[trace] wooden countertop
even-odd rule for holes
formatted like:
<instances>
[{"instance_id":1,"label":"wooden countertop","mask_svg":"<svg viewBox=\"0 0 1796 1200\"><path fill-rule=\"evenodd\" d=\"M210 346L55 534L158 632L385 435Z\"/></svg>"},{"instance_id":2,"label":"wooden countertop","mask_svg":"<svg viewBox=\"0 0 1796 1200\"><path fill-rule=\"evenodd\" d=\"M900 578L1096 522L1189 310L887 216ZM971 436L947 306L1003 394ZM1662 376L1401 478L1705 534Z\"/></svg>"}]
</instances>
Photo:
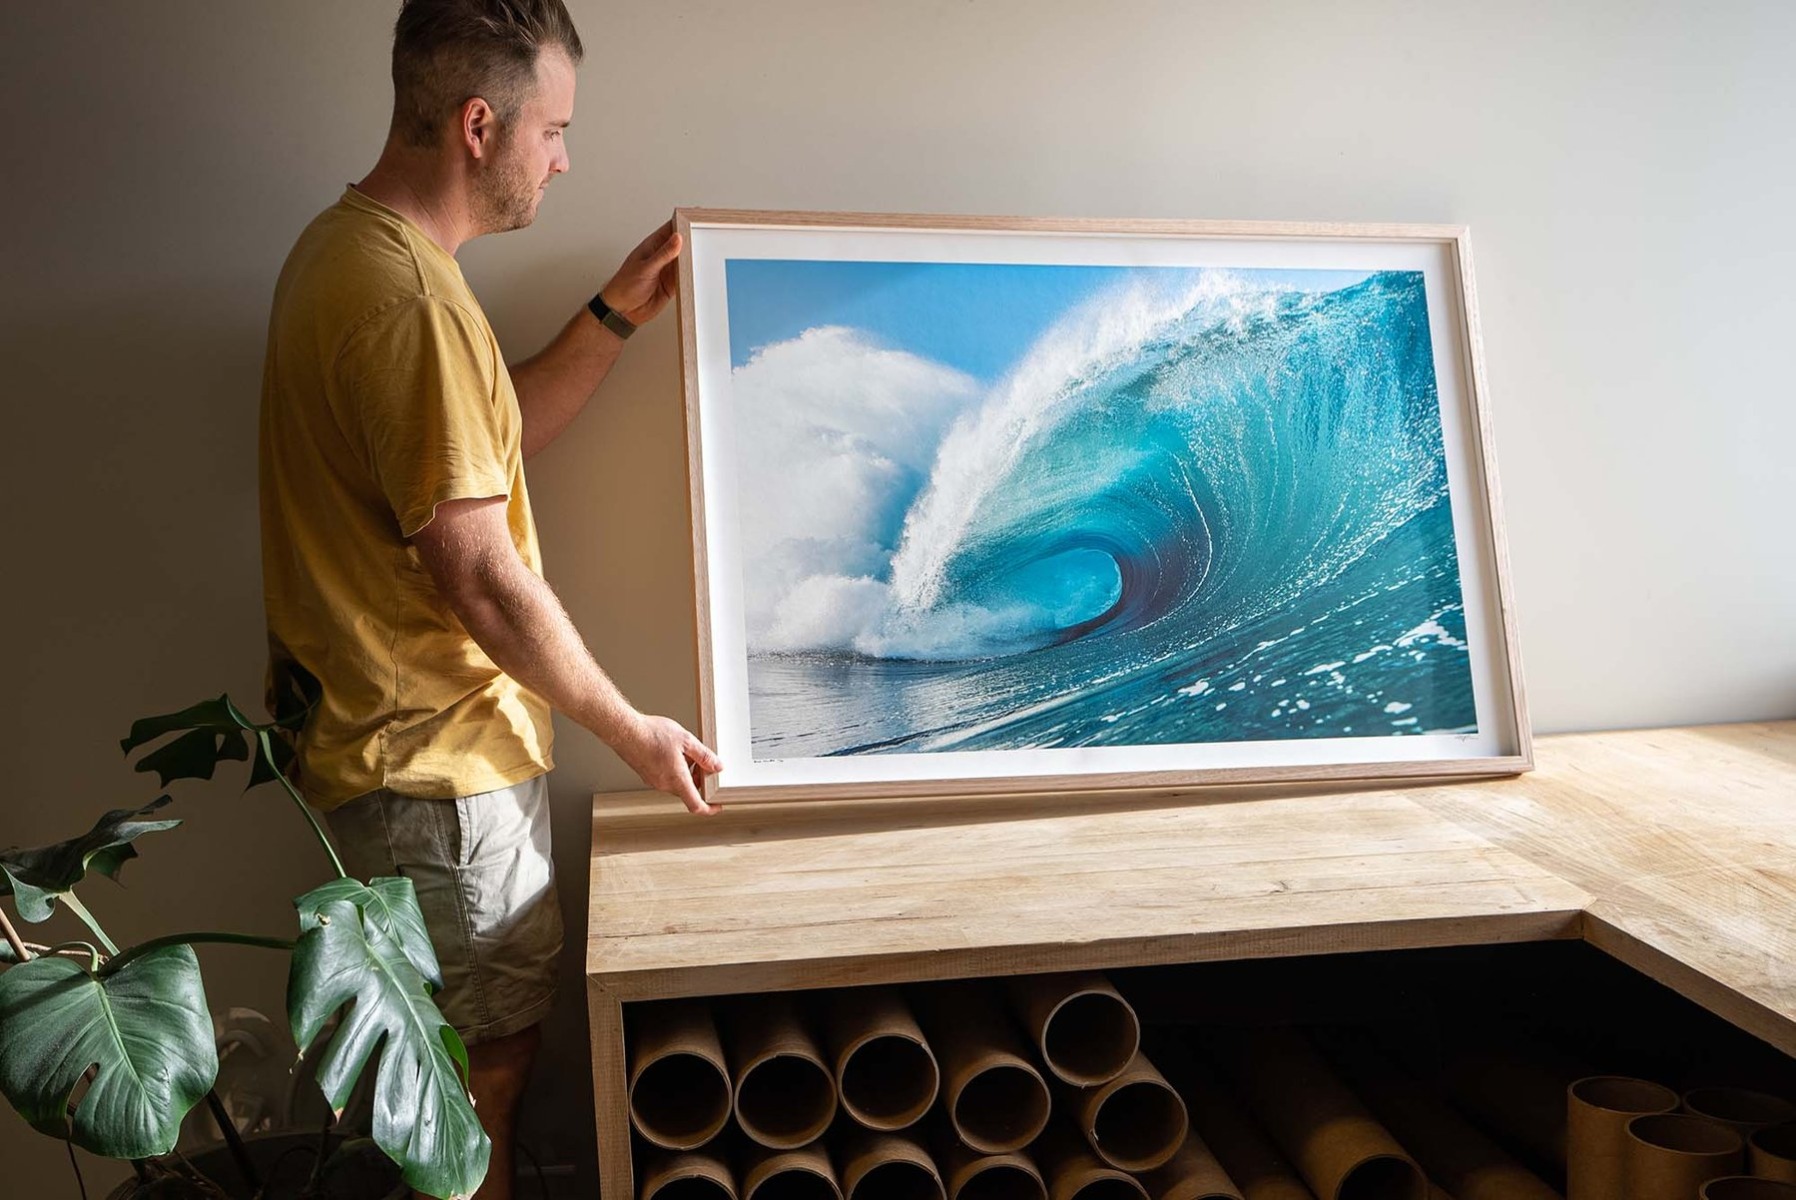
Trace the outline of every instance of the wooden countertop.
<instances>
[{"instance_id":1,"label":"wooden countertop","mask_svg":"<svg viewBox=\"0 0 1796 1200\"><path fill-rule=\"evenodd\" d=\"M689 817L670 799L640 792L595 796L587 972L591 985L624 1000L1048 970L1582 937L1789 1053L1796 1054L1796 721L1561 736L1536 741L1537 771L1517 778L1401 786L1209 788L1172 796L1028 797L970 801L907 800L742 805L710 818Z\"/></svg>"}]
</instances>

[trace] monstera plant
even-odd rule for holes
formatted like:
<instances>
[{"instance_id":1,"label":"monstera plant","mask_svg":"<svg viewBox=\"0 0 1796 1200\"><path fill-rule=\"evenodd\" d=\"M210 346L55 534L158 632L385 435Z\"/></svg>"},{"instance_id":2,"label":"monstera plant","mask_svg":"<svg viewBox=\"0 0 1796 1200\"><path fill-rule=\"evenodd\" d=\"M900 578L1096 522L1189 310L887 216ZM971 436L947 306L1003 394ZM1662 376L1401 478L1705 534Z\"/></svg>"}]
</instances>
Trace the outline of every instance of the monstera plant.
<instances>
[{"instance_id":1,"label":"monstera plant","mask_svg":"<svg viewBox=\"0 0 1796 1200\"><path fill-rule=\"evenodd\" d=\"M44 945L27 941L0 906L0 1093L38 1130L98 1155L133 1161L147 1193L164 1194L191 1171L179 1157L165 1165L186 1113L206 1098L251 1183L254 1172L212 1089L218 1060L195 944L224 943L265 947L290 954L287 1005L293 1037L302 1049L321 1039L316 1078L332 1109L340 1111L376 1053L372 1137L399 1168L407 1185L435 1197L467 1196L482 1182L490 1148L466 1092L467 1050L431 998L443 981L411 883L407 878L352 879L287 774L293 757L285 736L305 717L301 698L270 722L254 723L223 695L177 712L138 720L121 743L126 755L160 742L135 764L138 771L157 773L164 788L177 779L211 779L221 761L251 761L248 789L274 782L297 806L334 868L336 877L296 898L297 934L292 941L221 931L180 932L120 948L76 892L93 874L115 878L142 838L180 825L163 816L167 794L140 808L109 811L85 834L50 846L0 850L0 896L10 895L21 922L39 924L60 906L84 924L93 939Z\"/></svg>"}]
</instances>

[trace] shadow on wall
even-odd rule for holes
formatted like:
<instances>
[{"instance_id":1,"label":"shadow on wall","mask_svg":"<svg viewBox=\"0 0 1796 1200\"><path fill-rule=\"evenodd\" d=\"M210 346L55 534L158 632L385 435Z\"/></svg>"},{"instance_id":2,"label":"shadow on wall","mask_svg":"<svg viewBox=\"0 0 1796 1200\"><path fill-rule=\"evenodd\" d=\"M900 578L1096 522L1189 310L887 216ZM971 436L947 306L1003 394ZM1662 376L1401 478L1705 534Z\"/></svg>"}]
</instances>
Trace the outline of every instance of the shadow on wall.
<instances>
[{"instance_id":1,"label":"shadow on wall","mask_svg":"<svg viewBox=\"0 0 1796 1200\"><path fill-rule=\"evenodd\" d=\"M120 777L111 742L135 716L197 691L260 697L263 656L256 507L255 428L265 314L242 312L222 287L104 299L59 311L38 308L0 330L0 360L8 364L13 423L14 551L29 567L30 584L9 595L13 628L30 631L11 646L16 717L33 733L34 750L15 765L26 792L116 792ZM68 713L68 721L45 721L44 712Z\"/></svg>"}]
</instances>

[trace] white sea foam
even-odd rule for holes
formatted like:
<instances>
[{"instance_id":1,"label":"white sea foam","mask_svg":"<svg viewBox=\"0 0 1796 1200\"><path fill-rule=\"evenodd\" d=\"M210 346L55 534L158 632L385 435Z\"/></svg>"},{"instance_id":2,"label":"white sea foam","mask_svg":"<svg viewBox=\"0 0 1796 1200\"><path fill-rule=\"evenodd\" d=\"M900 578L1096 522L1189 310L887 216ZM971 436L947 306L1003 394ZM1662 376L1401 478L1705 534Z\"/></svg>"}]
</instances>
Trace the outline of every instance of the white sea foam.
<instances>
[{"instance_id":1,"label":"white sea foam","mask_svg":"<svg viewBox=\"0 0 1796 1200\"><path fill-rule=\"evenodd\" d=\"M1423 639L1431 639L1441 644L1464 649L1468 643L1453 637L1447 629L1439 623L1438 617L1444 614L1438 613L1395 640L1395 646L1407 649Z\"/></svg>"},{"instance_id":2,"label":"white sea foam","mask_svg":"<svg viewBox=\"0 0 1796 1200\"><path fill-rule=\"evenodd\" d=\"M733 373L731 397L739 440L738 514L745 579L747 630L750 652L848 649L883 626L890 606L884 570L905 508L928 472L944 428L983 394L974 379L939 363L879 346L856 330L818 326L788 341L763 348Z\"/></svg>"},{"instance_id":3,"label":"white sea foam","mask_svg":"<svg viewBox=\"0 0 1796 1200\"><path fill-rule=\"evenodd\" d=\"M951 604L920 613L895 605L887 584L879 585L884 605L875 617L845 646L872 657L929 660L950 660L1020 649L1035 643L1039 634L1064 627L1067 615L1051 609L1017 604L989 608L974 604Z\"/></svg>"}]
</instances>

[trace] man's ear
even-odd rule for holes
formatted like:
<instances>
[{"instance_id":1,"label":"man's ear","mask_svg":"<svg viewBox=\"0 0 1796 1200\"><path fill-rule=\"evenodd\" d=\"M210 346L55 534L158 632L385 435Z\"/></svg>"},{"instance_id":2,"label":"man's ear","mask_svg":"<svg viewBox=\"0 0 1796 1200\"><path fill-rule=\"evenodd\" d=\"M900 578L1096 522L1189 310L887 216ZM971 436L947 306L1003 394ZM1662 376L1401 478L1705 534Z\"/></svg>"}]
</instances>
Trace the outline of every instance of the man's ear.
<instances>
[{"instance_id":1,"label":"man's ear","mask_svg":"<svg viewBox=\"0 0 1796 1200\"><path fill-rule=\"evenodd\" d=\"M464 102L460 110L458 131L462 145L475 159L481 158L494 147L498 133L498 115L483 98L476 96Z\"/></svg>"}]
</instances>

